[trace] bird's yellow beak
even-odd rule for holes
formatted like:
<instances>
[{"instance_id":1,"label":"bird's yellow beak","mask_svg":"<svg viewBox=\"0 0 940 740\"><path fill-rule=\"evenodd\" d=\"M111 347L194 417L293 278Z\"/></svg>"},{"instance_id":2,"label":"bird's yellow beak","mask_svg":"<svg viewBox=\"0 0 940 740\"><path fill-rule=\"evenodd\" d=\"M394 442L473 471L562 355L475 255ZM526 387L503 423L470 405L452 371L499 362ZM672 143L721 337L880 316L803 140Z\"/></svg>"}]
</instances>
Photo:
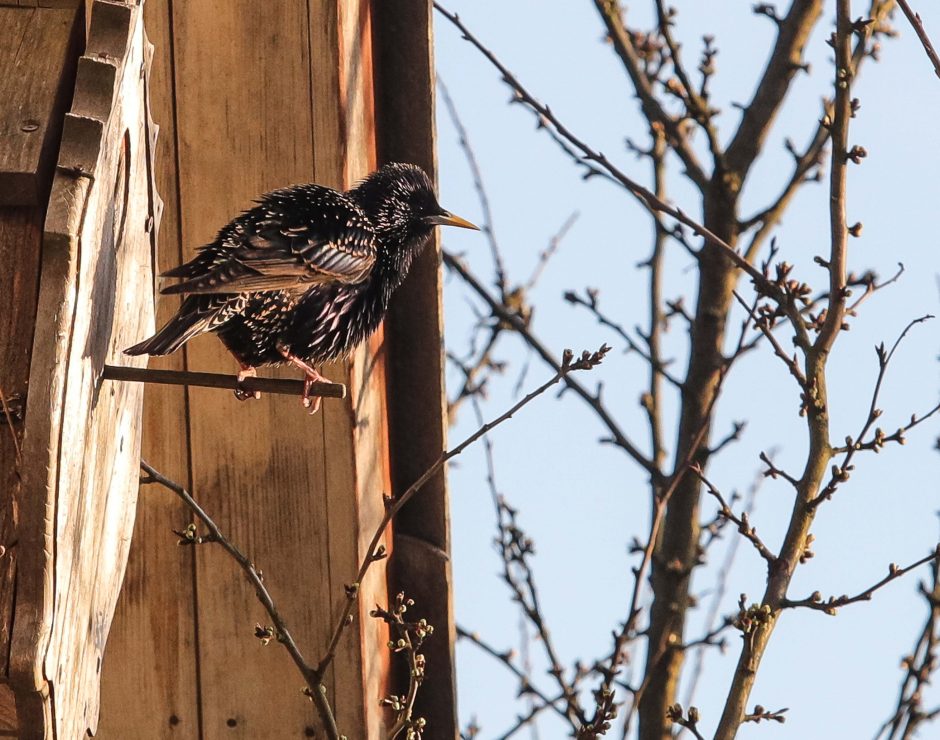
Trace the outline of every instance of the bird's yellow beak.
<instances>
[{"instance_id":1,"label":"bird's yellow beak","mask_svg":"<svg viewBox=\"0 0 940 740\"><path fill-rule=\"evenodd\" d=\"M475 230L480 230L480 228L467 220L445 211L441 213L425 217L425 221L432 225L452 226Z\"/></svg>"}]
</instances>

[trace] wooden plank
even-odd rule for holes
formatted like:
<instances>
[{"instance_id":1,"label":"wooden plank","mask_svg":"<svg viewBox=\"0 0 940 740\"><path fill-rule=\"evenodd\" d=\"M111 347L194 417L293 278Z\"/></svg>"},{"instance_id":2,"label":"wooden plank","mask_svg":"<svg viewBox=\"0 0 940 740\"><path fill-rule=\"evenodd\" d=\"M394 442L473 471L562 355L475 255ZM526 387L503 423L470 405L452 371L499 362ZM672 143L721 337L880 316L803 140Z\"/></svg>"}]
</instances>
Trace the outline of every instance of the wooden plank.
<instances>
[{"instance_id":1,"label":"wooden plank","mask_svg":"<svg viewBox=\"0 0 940 740\"><path fill-rule=\"evenodd\" d=\"M350 468L336 464L343 458L330 456L327 460L327 495L331 512L346 511L358 535L344 551L334 547L331 559L332 582L348 582L356 571L384 511L382 495L391 490L385 398L384 338L381 329L369 342L354 353L345 373L351 390L351 411L340 416L337 406L326 410L327 449L349 445L354 465ZM338 105L331 107L336 120L320 128L321 119L315 119L314 149L320 153L335 151L327 137L339 133L343 154L327 167L331 173L338 171L344 189L352 186L376 167L372 59L371 3L364 0L349 0L335 4L338 30L335 62L325 68L314 59L313 76L324 73L332 80L331 67L336 69ZM345 706L338 702L337 715L342 727L356 729L366 737L385 737L389 713L378 705L378 700L388 693L389 654L385 646L389 637L386 625L368 616L374 604L388 604L385 561L373 566L360 588L357 615L358 630L349 630L334 668L334 688L338 697L359 693L364 697L362 705ZM340 592L333 588L334 611L340 607ZM389 537L383 543L391 550Z\"/></svg>"},{"instance_id":2,"label":"wooden plank","mask_svg":"<svg viewBox=\"0 0 940 740\"><path fill-rule=\"evenodd\" d=\"M333 584L350 582L383 513L381 495L390 489L384 397L384 343L381 329L366 346L355 352L348 366L334 368L335 378L349 384L353 414L337 407L325 408L327 450L327 496L332 521L350 520L357 534L344 548L334 546L330 562ZM333 61L313 57L314 147L318 180L344 189L375 168L374 105L372 96L371 11L368 2L317 2L312 8L310 23L312 48L336 49ZM340 727L356 728L366 737L384 736L386 715L376 701L388 693L387 628L367 614L374 604L388 602L384 562L373 568L360 588L357 616L358 632L349 629L333 667L333 685L336 696L364 695L362 706L335 701ZM336 586L332 591L335 613L340 607ZM339 100L339 105L320 102Z\"/></svg>"},{"instance_id":3,"label":"wooden plank","mask_svg":"<svg viewBox=\"0 0 940 740\"><path fill-rule=\"evenodd\" d=\"M98 712L98 673L126 561L136 501L142 394L138 388L99 380L103 364L116 361L123 346L153 327L148 300L153 284L150 262L154 200L147 162L149 142L145 120L142 15L139 7L95 4L87 58L80 74L98 79L78 81L77 91L100 90L113 80L115 105L104 119L71 114L66 119L56 175L46 215L37 324L34 337L24 444L23 496L16 607L10 669L23 738L79 737L95 730ZM127 57L109 56L112 40L124 37ZM99 47L93 39L108 40ZM85 110L79 98L75 109Z\"/></svg>"},{"instance_id":4,"label":"wooden plank","mask_svg":"<svg viewBox=\"0 0 940 740\"><path fill-rule=\"evenodd\" d=\"M343 42L343 13L341 4L332 0L319 0L310 4L310 45L312 52L309 58L312 94L313 148L316 178L321 183L341 190L346 188L349 175L342 153L348 142L347 119L342 110L346 92L346 75L340 60L340 52ZM340 521L350 522L352 528L345 542L337 537L331 547L327 598L331 614L338 614L338 589L354 578L359 530L355 496L355 453L350 427L350 415L347 409L324 408L325 468L324 494L334 531ZM361 663L358 659L361 641L358 633L351 628L338 646L336 658L331 666L328 684L332 691L330 698L340 726L359 729L366 725L365 710L361 702L352 703L340 697L363 695ZM351 387L354 382L347 363L336 363L325 371L331 379ZM351 408L355 408L354 392L350 394Z\"/></svg>"},{"instance_id":5,"label":"wooden plank","mask_svg":"<svg viewBox=\"0 0 940 740\"><path fill-rule=\"evenodd\" d=\"M74 9L85 0L0 0L0 6L15 6L27 8L37 8Z\"/></svg>"},{"instance_id":6,"label":"wooden plank","mask_svg":"<svg viewBox=\"0 0 940 740\"><path fill-rule=\"evenodd\" d=\"M258 3L248 0L174 4L174 31L183 244L190 252L263 191L313 178L307 7L303 2ZM328 510L325 497L324 412L312 417L304 413L298 399L268 396L242 404L226 393L189 389L193 489L196 496L233 540L248 551L267 576L270 588L306 654L315 656L327 642L331 620L329 590L341 587L330 583L328 570L333 526L345 531ZM196 552L199 654L204 738L276 738L304 736L317 726L312 707L299 694L300 679L285 652L274 645L263 647L252 637L253 624L266 621L262 610L239 570L217 548L205 547ZM214 337L192 341L188 356L191 370L232 370L234 363Z\"/></svg>"},{"instance_id":7,"label":"wooden plank","mask_svg":"<svg viewBox=\"0 0 940 740\"><path fill-rule=\"evenodd\" d=\"M0 205L41 205L47 197L60 136L62 116L70 96L81 29L80 16L74 8L60 9L0 7L0 27L4 28L4 44L0 45Z\"/></svg>"},{"instance_id":8,"label":"wooden plank","mask_svg":"<svg viewBox=\"0 0 940 740\"><path fill-rule=\"evenodd\" d=\"M403 491L435 461L447 443L443 377L441 283L437 242L416 260L408 279L396 295L386 323L388 346L390 449L394 490ZM415 713L426 718L435 738L458 736L454 663L455 626L453 617L448 494L444 473L434 478L396 518L395 553L391 563L394 589L403 589L417 601L415 611L435 626L434 637L424 645L430 679L421 687ZM399 0L374 4L375 26L377 137L380 161L405 161L419 164L431 173L436 169L435 145L433 39L430 4L422 0Z\"/></svg>"},{"instance_id":9,"label":"wooden plank","mask_svg":"<svg viewBox=\"0 0 940 740\"><path fill-rule=\"evenodd\" d=\"M0 395L6 399L27 397L31 343L39 281L39 262L42 212L35 208L0 209L0 264L16 265L16 269L3 270L0 274L0 295L3 305L1 310L6 319L0 323L0 356L5 359L0 365ZM9 424L0 419L0 547L4 548L0 560L0 678L6 678L12 616L16 550L15 512L19 483L23 427L22 423Z\"/></svg>"},{"instance_id":10,"label":"wooden plank","mask_svg":"<svg viewBox=\"0 0 940 740\"><path fill-rule=\"evenodd\" d=\"M101 716L97 737L107 739L171 737L192 740L200 737L194 589L194 550L178 547L171 529L180 529L191 520L189 512L172 493L150 486L140 491L134 538L102 672ZM177 193L177 156L172 49L169 6L166 0L149 0L144 7L147 31L155 47L149 89L153 116L161 125L155 153L157 190L166 200L156 260L160 272L182 261ZM186 394L182 387L148 387L145 393L142 456L173 479L190 484ZM185 370L185 352L150 360L150 367ZM169 295L158 303L157 323L165 322L177 309L181 298Z\"/></svg>"},{"instance_id":11,"label":"wooden plank","mask_svg":"<svg viewBox=\"0 0 940 740\"><path fill-rule=\"evenodd\" d=\"M15 697L13 691L8 684L0 684L0 737L16 737L19 730L15 704Z\"/></svg>"},{"instance_id":12,"label":"wooden plank","mask_svg":"<svg viewBox=\"0 0 940 740\"><path fill-rule=\"evenodd\" d=\"M293 182L314 180L341 187L373 168L371 73L368 3L347 4L320 0L267 3L218 1L175 5L166 44L174 56L177 148L180 226L183 259L261 191ZM304 651L314 659L325 647L347 583L382 512L381 493L389 487L382 362L369 359L384 346L379 335L351 363L327 369L327 374L350 384L351 399L343 404L327 402L318 416L304 415L297 399L268 397L242 404L219 392L191 389L188 395L190 450L167 462L181 481L187 478L183 458L191 459L191 483L196 497L261 568ZM254 623L265 619L255 597L227 557L209 546L183 552L196 558L197 678L200 693L201 737L252 738L311 736L318 724L310 706L299 696L296 669L276 646L261 647L251 636ZM330 679L341 725L351 738L381 736L383 719L376 700L384 693L387 670L383 626L366 616L374 601L386 602L384 568L378 567L364 586L358 612L361 630L350 629ZM112 652L116 683L133 678L158 698L140 711L126 709L134 689L113 693L125 716L111 721L106 697L100 737L118 737L168 734L167 713L179 654L148 631L167 593L149 606L128 572L128 624L123 655L153 646L160 658L142 660L142 672L130 672ZM230 371L234 364L214 338L199 338L187 350L187 369ZM166 534L148 528L150 544L138 555L150 575L143 587L153 596L154 567L175 585L181 582L168 554L157 553L155 542ZM156 436L170 437L168 457L187 431L172 432L174 416L168 410L165 427L151 421ZM151 712L157 720L137 726L128 717ZM173 639L184 630L156 618ZM190 605L188 591L182 587L177 601ZM160 675L161 662L171 666L170 675ZM261 54L275 43L280 55ZM187 615L181 607L175 616L184 623ZM170 727L174 737L186 722ZM146 520L142 507L138 533Z\"/></svg>"},{"instance_id":13,"label":"wooden plank","mask_svg":"<svg viewBox=\"0 0 940 740\"><path fill-rule=\"evenodd\" d=\"M0 300L6 321L0 323L0 356L5 359L0 365L0 393L3 399L26 398L28 384L31 341L38 291L42 211L38 208L0 208L0 263L17 267L0 273ZM7 681L9 655L13 624L17 551L17 512L20 492L21 456L23 425L20 421L10 424L0 418L0 682ZM8 686L0 683L0 736L5 732L16 734L18 727L14 694Z\"/></svg>"}]
</instances>

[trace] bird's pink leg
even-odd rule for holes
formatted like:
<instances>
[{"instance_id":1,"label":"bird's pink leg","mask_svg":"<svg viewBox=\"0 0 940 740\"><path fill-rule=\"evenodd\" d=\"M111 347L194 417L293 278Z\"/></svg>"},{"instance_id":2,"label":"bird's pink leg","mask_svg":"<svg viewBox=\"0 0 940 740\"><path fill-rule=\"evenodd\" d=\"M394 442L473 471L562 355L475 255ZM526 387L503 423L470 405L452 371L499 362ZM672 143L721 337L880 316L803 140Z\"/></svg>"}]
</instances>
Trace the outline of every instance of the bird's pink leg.
<instances>
[{"instance_id":1,"label":"bird's pink leg","mask_svg":"<svg viewBox=\"0 0 940 740\"><path fill-rule=\"evenodd\" d=\"M298 357L294 355L283 345L279 344L277 348L284 358L292 364L304 371L305 377L304 389L302 400L304 407L310 409L310 415L317 412L321 403L321 396L310 396L310 388L314 382L330 383L334 382L324 376L314 367Z\"/></svg>"},{"instance_id":2,"label":"bird's pink leg","mask_svg":"<svg viewBox=\"0 0 940 740\"><path fill-rule=\"evenodd\" d=\"M249 377L257 377L257 372L255 367L245 365L239 362L240 370L237 376L238 384ZM234 392L237 399L243 401L251 398L260 399L261 395L260 391L249 391L241 388L237 388Z\"/></svg>"}]
</instances>

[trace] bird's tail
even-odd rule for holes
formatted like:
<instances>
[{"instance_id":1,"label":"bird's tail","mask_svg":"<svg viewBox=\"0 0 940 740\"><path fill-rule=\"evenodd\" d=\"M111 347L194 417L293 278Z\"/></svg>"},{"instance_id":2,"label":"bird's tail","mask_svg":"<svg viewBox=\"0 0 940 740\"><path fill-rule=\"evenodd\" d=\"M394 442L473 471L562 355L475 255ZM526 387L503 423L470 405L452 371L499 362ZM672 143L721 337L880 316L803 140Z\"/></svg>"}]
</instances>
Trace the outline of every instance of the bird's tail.
<instances>
[{"instance_id":1,"label":"bird's tail","mask_svg":"<svg viewBox=\"0 0 940 740\"><path fill-rule=\"evenodd\" d=\"M153 336L135 345L124 350L125 355L167 355L177 350L187 341L203 331L208 323L205 313L193 310L186 311L185 301L180 313L175 316Z\"/></svg>"}]
</instances>

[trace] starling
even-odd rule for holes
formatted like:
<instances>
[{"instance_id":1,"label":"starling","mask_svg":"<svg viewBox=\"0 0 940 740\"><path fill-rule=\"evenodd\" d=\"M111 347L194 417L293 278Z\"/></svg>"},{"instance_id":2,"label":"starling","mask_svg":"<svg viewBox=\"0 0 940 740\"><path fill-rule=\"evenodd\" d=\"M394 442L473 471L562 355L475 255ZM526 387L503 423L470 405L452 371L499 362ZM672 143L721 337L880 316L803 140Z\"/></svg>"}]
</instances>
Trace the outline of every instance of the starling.
<instances>
[{"instance_id":1,"label":"starling","mask_svg":"<svg viewBox=\"0 0 940 740\"><path fill-rule=\"evenodd\" d=\"M416 165L394 163L382 167L345 193L315 184L296 185L264 194L255 207L242 213L219 231L214 241L202 247L194 260L162 273L166 277L183 278L182 282L162 289L163 294L187 294L175 316L153 336L123 351L129 355L165 355L176 351L188 340L205 332L214 332L240 364L239 380L254 375L257 366L291 363L305 372L304 405L315 411L320 400L309 397L311 383L326 380L316 369L322 364L345 356L375 331L387 311L392 294L403 282L415 257L427 243L436 224L476 229L473 224L440 208L428 175ZM250 395L237 391L240 399Z\"/></svg>"}]
</instances>

